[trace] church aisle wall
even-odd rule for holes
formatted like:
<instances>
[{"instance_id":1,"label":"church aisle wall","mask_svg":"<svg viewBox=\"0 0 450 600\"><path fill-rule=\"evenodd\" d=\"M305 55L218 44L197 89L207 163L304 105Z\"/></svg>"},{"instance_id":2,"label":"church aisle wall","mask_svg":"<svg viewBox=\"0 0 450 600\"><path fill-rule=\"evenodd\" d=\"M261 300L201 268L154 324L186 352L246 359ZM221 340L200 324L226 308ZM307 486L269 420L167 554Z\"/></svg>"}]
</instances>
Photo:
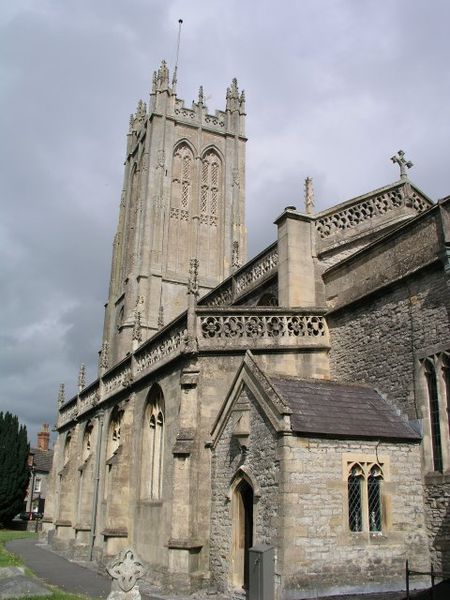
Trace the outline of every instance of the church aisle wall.
<instances>
[{"instance_id":1,"label":"church aisle wall","mask_svg":"<svg viewBox=\"0 0 450 600\"><path fill-rule=\"evenodd\" d=\"M450 443L448 419L448 390L444 383L443 358L450 350L450 298L447 281L441 263L436 263L430 267L395 283L391 287L329 315L328 320L332 345L330 360L333 377L345 381L363 381L379 389L381 393L410 419L417 420L423 432L422 453L425 487L427 523L433 559L438 569L450 559L450 481L445 473L450 467ZM432 359L436 364L436 371L439 389L441 445L443 464L439 472L434 472L433 457L433 439L430 409L430 401L425 368L425 359Z\"/></svg>"}]
</instances>

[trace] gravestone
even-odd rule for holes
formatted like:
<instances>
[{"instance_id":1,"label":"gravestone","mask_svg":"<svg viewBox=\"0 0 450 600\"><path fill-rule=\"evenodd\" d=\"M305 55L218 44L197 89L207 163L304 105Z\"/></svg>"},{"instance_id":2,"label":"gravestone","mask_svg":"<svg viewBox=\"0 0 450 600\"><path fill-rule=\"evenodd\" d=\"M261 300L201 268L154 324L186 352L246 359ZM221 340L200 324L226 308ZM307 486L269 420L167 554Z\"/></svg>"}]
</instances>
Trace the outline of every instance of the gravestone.
<instances>
[{"instance_id":1,"label":"gravestone","mask_svg":"<svg viewBox=\"0 0 450 600\"><path fill-rule=\"evenodd\" d=\"M112 578L111 592L108 596L107 600L142 600L137 581L145 575L145 569L142 563L135 553L131 548L126 548L119 553L112 561L107 571Z\"/></svg>"}]
</instances>

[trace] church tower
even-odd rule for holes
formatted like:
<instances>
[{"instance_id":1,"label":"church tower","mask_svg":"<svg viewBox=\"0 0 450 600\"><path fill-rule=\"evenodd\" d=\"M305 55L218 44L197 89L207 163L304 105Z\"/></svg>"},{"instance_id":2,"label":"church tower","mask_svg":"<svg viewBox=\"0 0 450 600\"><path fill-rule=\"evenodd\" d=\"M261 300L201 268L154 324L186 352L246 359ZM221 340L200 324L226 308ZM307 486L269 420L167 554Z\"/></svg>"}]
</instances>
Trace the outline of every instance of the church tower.
<instances>
[{"instance_id":1,"label":"church tower","mask_svg":"<svg viewBox=\"0 0 450 600\"><path fill-rule=\"evenodd\" d=\"M190 258L199 259L199 286L201 295L214 287L246 260L245 193L245 92L239 93L236 79L227 90L225 111L217 111L210 115L204 102L203 87L199 91L198 100L188 109L176 94L176 69L171 82L165 61L154 75L148 111L145 102L139 101L135 115L131 115L128 134L123 186L117 231L114 240L109 295L105 316L101 362L101 370L110 367L187 308L186 292Z\"/></svg>"}]
</instances>

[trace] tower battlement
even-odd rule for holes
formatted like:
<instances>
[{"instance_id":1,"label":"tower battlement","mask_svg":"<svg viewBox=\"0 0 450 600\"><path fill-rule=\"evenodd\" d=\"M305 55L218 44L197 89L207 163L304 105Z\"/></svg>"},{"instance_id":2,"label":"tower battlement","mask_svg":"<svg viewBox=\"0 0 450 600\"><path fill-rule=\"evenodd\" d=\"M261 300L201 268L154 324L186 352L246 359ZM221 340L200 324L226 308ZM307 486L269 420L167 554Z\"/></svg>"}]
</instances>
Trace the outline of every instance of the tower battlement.
<instances>
[{"instance_id":1,"label":"tower battlement","mask_svg":"<svg viewBox=\"0 0 450 600\"><path fill-rule=\"evenodd\" d=\"M199 283L201 292L206 293L230 274L236 261L241 264L246 260L245 198L245 92L239 91L237 79L226 90L225 109L210 114L204 100L203 86L199 88L198 98L189 109L176 93L177 77L176 68L171 80L167 62L163 61L153 75L149 103L139 100L135 112L130 116L123 188L121 198L118 228L114 239L109 298L106 307L103 346L108 343L111 365L132 351L137 342L144 341L185 309L189 262L194 256L199 262Z\"/></svg>"}]
</instances>

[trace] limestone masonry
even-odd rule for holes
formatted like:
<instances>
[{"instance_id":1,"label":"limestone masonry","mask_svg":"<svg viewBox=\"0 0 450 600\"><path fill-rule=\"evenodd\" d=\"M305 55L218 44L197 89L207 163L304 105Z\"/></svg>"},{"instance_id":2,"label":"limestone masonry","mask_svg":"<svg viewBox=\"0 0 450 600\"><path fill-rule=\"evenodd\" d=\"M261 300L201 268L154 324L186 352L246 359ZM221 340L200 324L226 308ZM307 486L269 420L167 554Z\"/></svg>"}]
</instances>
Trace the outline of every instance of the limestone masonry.
<instances>
[{"instance_id":1,"label":"limestone masonry","mask_svg":"<svg viewBox=\"0 0 450 600\"><path fill-rule=\"evenodd\" d=\"M406 178L411 164L401 151L391 159L400 169L400 180L315 214L312 180L306 179L304 212L288 206L276 219L276 240L256 257L247 262L245 215L245 96L234 79L227 91L225 109L209 114L201 89L190 109L177 96L165 62L154 75L148 108L141 100L130 120L123 185L97 379L87 385L81 369L78 395L66 401L62 385L59 396L58 433L43 522L51 546L66 555L107 565L116 554L130 546L140 556L148 580L175 594L205 588L238 598L248 587L248 549L258 543L275 548L275 597L279 599L403 588L406 558L414 570L448 569L450 558L450 293L450 196L435 203Z\"/></svg>"}]
</instances>

